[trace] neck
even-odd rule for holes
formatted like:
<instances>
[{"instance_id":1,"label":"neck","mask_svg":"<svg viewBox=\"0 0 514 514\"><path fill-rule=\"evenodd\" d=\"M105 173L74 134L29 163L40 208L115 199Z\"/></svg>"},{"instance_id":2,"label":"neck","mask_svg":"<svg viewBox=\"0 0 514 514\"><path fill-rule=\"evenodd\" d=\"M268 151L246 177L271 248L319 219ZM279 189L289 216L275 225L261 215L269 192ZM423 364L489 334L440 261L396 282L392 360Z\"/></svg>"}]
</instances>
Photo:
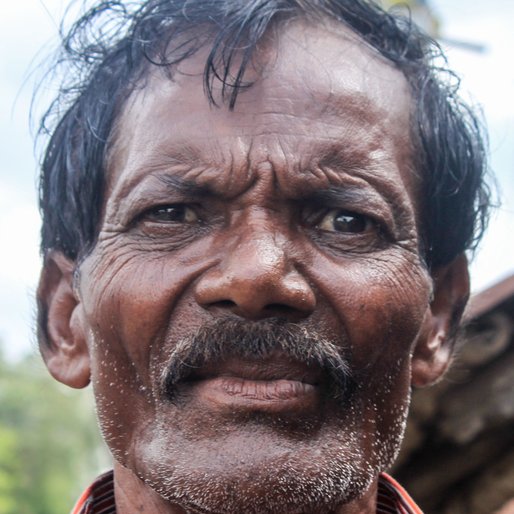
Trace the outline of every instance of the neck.
<instances>
[{"instance_id":1,"label":"neck","mask_svg":"<svg viewBox=\"0 0 514 514\"><path fill-rule=\"evenodd\" d=\"M133 472L117 463L115 463L114 470L114 482L115 488L116 510L117 514L188 514L186 510L177 504L172 503L162 497L135 475ZM376 502L377 484L376 480L369 489L362 497L351 502L340 506L332 513L323 513L326 514L376 514Z\"/></svg>"},{"instance_id":2,"label":"neck","mask_svg":"<svg viewBox=\"0 0 514 514\"><path fill-rule=\"evenodd\" d=\"M116 514L186 514L186 511L179 506L171 503L157 493L140 479L130 470L115 462L114 469L114 479L116 510Z\"/></svg>"}]
</instances>

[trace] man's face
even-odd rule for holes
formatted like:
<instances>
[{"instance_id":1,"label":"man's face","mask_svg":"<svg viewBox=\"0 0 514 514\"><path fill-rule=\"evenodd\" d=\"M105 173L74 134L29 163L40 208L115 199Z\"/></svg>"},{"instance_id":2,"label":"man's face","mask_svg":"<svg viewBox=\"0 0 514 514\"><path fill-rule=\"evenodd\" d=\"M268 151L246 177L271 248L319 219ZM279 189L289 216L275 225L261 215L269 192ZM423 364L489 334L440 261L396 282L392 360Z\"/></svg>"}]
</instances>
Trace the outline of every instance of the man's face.
<instances>
[{"instance_id":1,"label":"man's face","mask_svg":"<svg viewBox=\"0 0 514 514\"><path fill-rule=\"evenodd\" d=\"M415 191L409 130L410 97L404 77L345 29L295 23L281 29L256 56L259 79L239 97L234 111L209 106L202 89L203 52L183 63L172 80L154 69L147 84L132 95L119 118L108 163L107 197L98 243L79 267L80 316L91 358L91 371L102 431L114 456L163 496L178 503L218 512L286 511L303 512L308 505L334 505L359 495L394 458L401 439L409 397L411 353L429 303L430 281L419 256ZM323 358L336 351L336 366L349 368L337 385L320 361L308 358L318 347ZM290 341L275 347L275 334Z\"/></svg>"}]
</instances>

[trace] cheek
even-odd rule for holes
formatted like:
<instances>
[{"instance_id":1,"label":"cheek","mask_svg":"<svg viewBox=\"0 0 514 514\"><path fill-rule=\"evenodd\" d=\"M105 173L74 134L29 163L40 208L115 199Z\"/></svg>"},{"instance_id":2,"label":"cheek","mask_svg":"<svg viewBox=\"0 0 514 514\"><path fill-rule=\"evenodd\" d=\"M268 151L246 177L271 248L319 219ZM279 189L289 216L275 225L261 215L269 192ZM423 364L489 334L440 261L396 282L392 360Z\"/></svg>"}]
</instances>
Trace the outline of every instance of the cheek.
<instances>
[{"instance_id":1,"label":"cheek","mask_svg":"<svg viewBox=\"0 0 514 514\"><path fill-rule=\"evenodd\" d=\"M353 363L357 370L376 369L380 368L394 372L410 354L412 346L421 327L425 312L429 304L429 278L423 267L418 261L393 254L363 259L346 259L344 263L334 261L323 255L317 255L312 269L316 270L313 278L321 294L325 296L338 317L349 346Z\"/></svg>"},{"instance_id":2,"label":"cheek","mask_svg":"<svg viewBox=\"0 0 514 514\"><path fill-rule=\"evenodd\" d=\"M124 256L118 253L115 260L102 258L101 254L90 255L81 268L81 292L88 325L88 336L92 365L92 381L96 397L98 415L103 434L111 450L117 459L123 462L128 448L145 433L149 433L144 421L155 419L156 400L162 372L170 343L169 329L172 310L192 282L209 264L191 258L181 259L168 255L156 256L143 253Z\"/></svg>"},{"instance_id":3,"label":"cheek","mask_svg":"<svg viewBox=\"0 0 514 514\"><path fill-rule=\"evenodd\" d=\"M346 341L357 388L354 399L360 427L356 432L375 436L361 439L360 446L377 462L380 469L385 469L395 458L402 439L410 397L410 356L412 347L418 335L429 300L429 278L420 263L397 255L381 255L380 259L374 258L334 261L323 255L318 255L312 268L317 273L311 277L336 314Z\"/></svg>"},{"instance_id":4,"label":"cheek","mask_svg":"<svg viewBox=\"0 0 514 514\"><path fill-rule=\"evenodd\" d=\"M81 270L81 277L88 276L87 287L81 287L86 313L97 339L105 340L113 352L124 354L126 359L140 374L143 381L147 379L151 361L157 359L155 353L160 352L169 327L171 315L177 303L191 284L207 268L211 265L208 259L196 256L206 254L202 252L190 251L181 256L175 253L139 251L129 247L125 251L109 248L103 252L101 247L84 264Z\"/></svg>"}]
</instances>

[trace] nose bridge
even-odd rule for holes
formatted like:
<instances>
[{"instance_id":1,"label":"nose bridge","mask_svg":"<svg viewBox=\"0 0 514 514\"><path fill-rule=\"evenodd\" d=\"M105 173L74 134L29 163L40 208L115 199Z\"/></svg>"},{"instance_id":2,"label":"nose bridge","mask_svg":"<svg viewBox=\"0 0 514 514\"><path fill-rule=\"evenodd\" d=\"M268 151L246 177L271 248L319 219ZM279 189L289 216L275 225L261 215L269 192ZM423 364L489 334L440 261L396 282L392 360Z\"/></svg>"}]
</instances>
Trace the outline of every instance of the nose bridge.
<instances>
[{"instance_id":1,"label":"nose bridge","mask_svg":"<svg viewBox=\"0 0 514 514\"><path fill-rule=\"evenodd\" d=\"M205 307L211 308L222 305L245 317L258 318L276 315L307 313L313 309L315 304L315 296L307 281L299 272L296 265L297 258L295 246L285 222L277 222L272 214L265 215L261 213L250 216L241 216L236 225L232 227L230 236L223 240L219 264L200 278L196 290L198 301Z\"/></svg>"},{"instance_id":2,"label":"nose bridge","mask_svg":"<svg viewBox=\"0 0 514 514\"><path fill-rule=\"evenodd\" d=\"M249 280L261 278L266 279L267 274L276 274L277 278L287 272L292 263L288 261L288 253L287 249L288 239L281 224L272 223L268 217L259 217L253 218L245 217L240 221L235 240L234 246L224 260L224 265L231 268L236 267L232 272L239 270L243 278Z\"/></svg>"}]
</instances>

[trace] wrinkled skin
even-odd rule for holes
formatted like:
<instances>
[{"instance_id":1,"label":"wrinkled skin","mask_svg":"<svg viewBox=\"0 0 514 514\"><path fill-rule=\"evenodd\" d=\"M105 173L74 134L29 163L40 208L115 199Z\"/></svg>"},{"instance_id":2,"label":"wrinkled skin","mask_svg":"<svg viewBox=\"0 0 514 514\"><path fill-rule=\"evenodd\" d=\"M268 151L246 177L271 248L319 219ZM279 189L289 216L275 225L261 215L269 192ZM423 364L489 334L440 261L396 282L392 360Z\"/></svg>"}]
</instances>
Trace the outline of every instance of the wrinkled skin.
<instances>
[{"instance_id":1,"label":"wrinkled skin","mask_svg":"<svg viewBox=\"0 0 514 514\"><path fill-rule=\"evenodd\" d=\"M154 69L146 86L132 93L117 124L108 158L108 191L101 228L95 248L80 264L67 331L70 348L77 349L66 362L46 357L51 372L74 387L84 385L91 375L103 434L117 462L115 471L117 500L121 512L374 512L377 474L391 465L401 442L412 380L422 382L438 344L430 343L432 281L419 255L418 188L412 169L412 147L409 135L411 102L405 77L345 29L296 23L289 25L260 49L259 61L267 64L254 86L240 95L234 112L209 106L202 89L203 51L181 64L172 81ZM342 400L325 396L319 386L308 394L275 402L262 394L231 397L214 384L186 385L179 403L162 394L162 378L174 347L203 324L225 318L243 319L251 323L279 317L332 340L347 358L357 387ZM270 362L250 362L245 372L255 379ZM61 257L54 259L61 271L67 267Z\"/></svg>"}]
</instances>

